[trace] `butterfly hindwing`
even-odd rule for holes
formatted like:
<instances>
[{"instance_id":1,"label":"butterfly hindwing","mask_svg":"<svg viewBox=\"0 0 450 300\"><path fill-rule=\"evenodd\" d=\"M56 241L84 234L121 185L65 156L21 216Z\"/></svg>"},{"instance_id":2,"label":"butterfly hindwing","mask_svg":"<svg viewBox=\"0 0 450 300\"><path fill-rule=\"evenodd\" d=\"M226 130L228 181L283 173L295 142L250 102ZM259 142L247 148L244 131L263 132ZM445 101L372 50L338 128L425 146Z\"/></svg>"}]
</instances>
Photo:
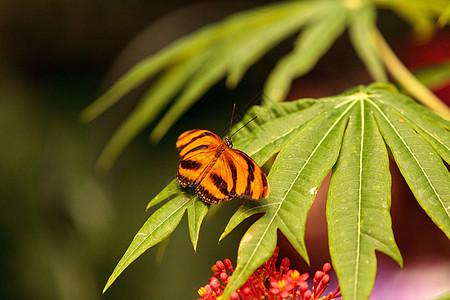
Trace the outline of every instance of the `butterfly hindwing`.
<instances>
[{"instance_id":1,"label":"butterfly hindwing","mask_svg":"<svg viewBox=\"0 0 450 300\"><path fill-rule=\"evenodd\" d=\"M267 197L269 191L267 179L265 175L257 164L246 154L240 150L232 149L228 149L224 154L225 155L229 165L234 165L236 169L236 177L235 184L236 188L235 195L239 197L254 200L256 200Z\"/></svg>"},{"instance_id":2,"label":"butterfly hindwing","mask_svg":"<svg viewBox=\"0 0 450 300\"><path fill-rule=\"evenodd\" d=\"M230 167L227 163L224 155L221 155L216 161L206 175L198 185L195 190L201 199L209 203L218 203L229 200L235 195L234 183Z\"/></svg>"}]
</instances>

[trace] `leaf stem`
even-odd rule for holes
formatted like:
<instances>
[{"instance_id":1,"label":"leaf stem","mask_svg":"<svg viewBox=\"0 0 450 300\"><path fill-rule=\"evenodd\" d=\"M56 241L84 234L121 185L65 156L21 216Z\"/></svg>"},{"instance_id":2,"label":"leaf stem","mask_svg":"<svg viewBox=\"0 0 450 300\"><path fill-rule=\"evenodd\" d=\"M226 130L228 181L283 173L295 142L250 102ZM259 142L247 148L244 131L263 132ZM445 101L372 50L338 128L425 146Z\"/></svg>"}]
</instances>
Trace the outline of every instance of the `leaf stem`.
<instances>
[{"instance_id":1,"label":"leaf stem","mask_svg":"<svg viewBox=\"0 0 450 300\"><path fill-rule=\"evenodd\" d=\"M381 58L387 69L393 77L395 79L414 97L420 102L450 121L450 108L436 96L423 84L415 77L412 74L402 63L389 46L379 31L375 28L375 36L377 43L377 49Z\"/></svg>"}]
</instances>

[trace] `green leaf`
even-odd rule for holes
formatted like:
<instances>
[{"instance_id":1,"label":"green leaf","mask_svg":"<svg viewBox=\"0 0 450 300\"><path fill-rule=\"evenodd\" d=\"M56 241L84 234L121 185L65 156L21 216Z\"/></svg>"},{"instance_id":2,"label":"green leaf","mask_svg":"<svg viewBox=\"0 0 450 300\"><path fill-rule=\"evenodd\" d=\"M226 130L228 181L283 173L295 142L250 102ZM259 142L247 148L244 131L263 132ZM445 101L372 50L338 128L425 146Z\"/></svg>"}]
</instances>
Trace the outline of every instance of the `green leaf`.
<instances>
[{"instance_id":1,"label":"green leaf","mask_svg":"<svg viewBox=\"0 0 450 300\"><path fill-rule=\"evenodd\" d=\"M149 248L159 243L169 236L178 225L185 211L188 207L197 197L186 193L178 193L178 195L155 212L151 216L135 236L127 250L115 268L108 280L103 291L104 293L108 288L125 269L137 258Z\"/></svg>"},{"instance_id":2,"label":"green leaf","mask_svg":"<svg viewBox=\"0 0 450 300\"><path fill-rule=\"evenodd\" d=\"M450 23L450 3L447 3L447 7L441 12L441 14L438 19L438 23L440 27L444 27L445 25ZM450 295L450 293L448 294ZM448 297L450 298L450 296Z\"/></svg>"},{"instance_id":3,"label":"green leaf","mask_svg":"<svg viewBox=\"0 0 450 300\"><path fill-rule=\"evenodd\" d=\"M426 86L432 88L439 88L440 86L444 86L450 82L450 61L446 61L441 63L415 70L414 73L418 80L422 82Z\"/></svg>"},{"instance_id":4,"label":"green leaf","mask_svg":"<svg viewBox=\"0 0 450 300\"><path fill-rule=\"evenodd\" d=\"M146 210L164 201L179 197L182 192L180 188L178 186L175 179L174 179L157 195L149 202L146 208Z\"/></svg>"},{"instance_id":5,"label":"green leaf","mask_svg":"<svg viewBox=\"0 0 450 300\"><path fill-rule=\"evenodd\" d=\"M154 121L165 107L169 104L167 100L173 97L179 90L186 80L192 76L199 66L206 58L209 52L205 52L192 59L173 67L163 75L150 87L141 100L139 104L115 133L103 151L97 162L97 166L103 170L109 170L112 165L125 146L141 131L150 123Z\"/></svg>"},{"instance_id":6,"label":"green leaf","mask_svg":"<svg viewBox=\"0 0 450 300\"><path fill-rule=\"evenodd\" d=\"M158 123L150 135L150 139L154 141L158 141L181 115L191 106L195 103L195 101L229 72L233 72L233 68L239 68L240 73L245 72L244 65L249 66L248 63L240 64L236 65L241 55L244 58L240 53L248 53L245 60L248 62L249 56L254 59L257 55L258 48L250 50L255 41L266 50L288 34L299 27L303 22L304 18L298 18L298 14L302 12L305 4L294 3L296 5L288 4L281 5L278 7L272 7L271 12L268 16L265 11L268 9L261 10L266 18L262 19L260 17L246 20L246 26L240 23L230 23L230 27L235 34L222 39L214 45L214 50L210 56L187 82L185 87L175 103ZM269 28L273 30L272 39L266 39L266 35ZM283 30L274 30L281 26ZM233 24L237 28L232 28ZM292 20L287 23L286 20ZM259 51L259 55L263 54Z\"/></svg>"},{"instance_id":7,"label":"green leaf","mask_svg":"<svg viewBox=\"0 0 450 300\"><path fill-rule=\"evenodd\" d=\"M174 66L178 63L183 63L192 58L204 52L209 46L216 47L217 42L224 38L230 37L240 32L247 27L248 23L257 22L266 19L275 11L280 8L289 10L294 6L299 4L293 3L277 4L257 9L247 12L239 13L215 25L205 27L192 34L175 41L157 53L141 61L123 76L106 92L101 97L82 112L81 118L86 121L90 121L110 107L124 95L165 68Z\"/></svg>"},{"instance_id":8,"label":"green leaf","mask_svg":"<svg viewBox=\"0 0 450 300\"><path fill-rule=\"evenodd\" d=\"M126 145L146 126L158 119L161 113L166 110L165 114L156 125L150 136L151 141L158 141L182 114L186 112L202 95L222 78L226 77L228 86L235 87L248 69L268 51L286 38L304 29L299 35L294 46L294 50L279 61L269 78L264 89L269 99L278 101L283 100L290 88L292 80L310 71L348 25L351 39L357 53L375 80L385 81L386 77L384 69L380 62L374 42L375 20L376 15L374 5L381 7L388 7L410 20L414 20L414 25L422 31L430 33L437 17L446 18L442 11L449 8L447 0L425 1L420 0L408 1L352 1L317 0L313 1L290 1L280 2L234 14L220 22L205 27L172 43L157 53L143 60L131 69L97 100L81 113L81 118L89 122L110 107L124 95L154 76L158 76L146 93L140 103L115 134L105 148L96 165L103 170L108 170ZM417 98L434 105L437 101L429 91L410 80L399 80L408 77L405 72L396 74L396 79L407 87Z\"/></svg>"},{"instance_id":9,"label":"green leaf","mask_svg":"<svg viewBox=\"0 0 450 300\"><path fill-rule=\"evenodd\" d=\"M240 149L252 157L258 164L262 165L274 155L282 149L286 143L290 141L299 131L307 123L316 117L319 112L335 104L333 100L329 100L310 102L312 101L304 100L300 102L294 103L297 111L288 114L287 110L278 112L283 114L269 121L260 122L252 125L257 127L248 127L244 128L237 134L233 144ZM274 105L269 107L267 111L272 112L276 110L290 108L284 103L281 105ZM258 112L250 111L248 115L251 116L254 114L258 116L258 121L262 121L261 118L265 115L262 111ZM298 110L306 104L310 106L302 110ZM240 124L235 125L238 129ZM243 121L248 120L245 117Z\"/></svg>"},{"instance_id":10,"label":"green leaf","mask_svg":"<svg viewBox=\"0 0 450 300\"><path fill-rule=\"evenodd\" d=\"M345 29L347 15L348 13L347 9L338 1L330 2L324 2L330 5L328 8L322 10L320 14L316 15L317 20L305 28L296 41L294 50L279 61L274 69L271 73L264 88L264 92L268 97L274 101L281 101L286 97L291 85L291 81L295 78L305 74L310 71L325 52L330 48L332 44Z\"/></svg>"},{"instance_id":11,"label":"green leaf","mask_svg":"<svg viewBox=\"0 0 450 300\"><path fill-rule=\"evenodd\" d=\"M401 172L416 198L418 202L438 227L450 238L450 174L439 155L427 141L406 123L398 122L398 116L392 111L391 107L386 105L382 102L370 102L374 109L377 122L382 132L383 136L391 151ZM382 93L384 97L388 101L392 101L392 95ZM450 133L447 132L446 140Z\"/></svg>"},{"instance_id":12,"label":"green leaf","mask_svg":"<svg viewBox=\"0 0 450 300\"><path fill-rule=\"evenodd\" d=\"M209 205L201 200L196 196L196 199L190 203L187 209L188 215L188 222L190 238L195 252L196 251L200 228L204 218L207 214L209 210Z\"/></svg>"},{"instance_id":13,"label":"green leaf","mask_svg":"<svg viewBox=\"0 0 450 300\"><path fill-rule=\"evenodd\" d=\"M376 269L375 251L380 251L391 257L401 265L402 259L393 237L389 212L390 204L390 178L388 164L388 154L384 141L388 144L395 157L393 145L401 144L406 137L399 133L396 137L381 124L381 120L396 126L407 126L417 139L410 148L423 164L428 160L425 167L421 166L428 176L419 176L417 163L410 159L406 162L397 161L401 171L403 163L414 172L409 174L417 183L407 180L415 194L422 193L416 197L434 221L448 236L450 223L448 212L450 203L449 186L449 174L439 156L447 157L450 144L450 133L443 126L448 122L386 85L375 84L369 87L360 87L333 98L310 100L300 100L282 105L275 104L265 109L261 108L251 110L265 116L260 124L240 134L258 138L248 143L243 142L241 147L263 162L275 152L280 151L269 174L270 193L267 199L245 202L231 218L220 239L222 239L245 219L255 214L264 213L247 231L240 243L237 266L224 294L225 299L245 282L252 272L269 258L276 244L276 230L280 230L307 261L306 249L304 245L304 224L316 190L331 167L333 171L327 206L327 219L329 226L330 250L344 296L355 299L368 299L372 288ZM430 187L424 178L429 178L435 188L435 199L430 198ZM269 147L262 130L267 131L267 137L281 142ZM295 121L300 113L306 118L305 122ZM304 103L299 111L295 111L295 106ZM408 151L399 151L405 156ZM345 139L340 147L342 135Z\"/></svg>"},{"instance_id":14,"label":"green leaf","mask_svg":"<svg viewBox=\"0 0 450 300\"><path fill-rule=\"evenodd\" d=\"M441 296L440 296L434 300L446 300L450 299L450 292L446 292L446 293Z\"/></svg>"},{"instance_id":15,"label":"green leaf","mask_svg":"<svg viewBox=\"0 0 450 300\"><path fill-rule=\"evenodd\" d=\"M376 9L370 2L366 2L356 9L351 10L351 24L349 28L349 35L352 43L356 51L360 58L365 64L371 75L374 80L382 82L386 82L387 78L383 64L378 54L376 49L374 32L376 29Z\"/></svg>"},{"instance_id":16,"label":"green leaf","mask_svg":"<svg viewBox=\"0 0 450 300\"><path fill-rule=\"evenodd\" d=\"M316 116L314 120L305 125L283 148L278 155L268 177L271 189L268 198L258 201L258 210L253 206L239 210L230 221L230 225L237 222L234 221L255 212L262 212L266 213L246 232L241 241L236 269L224 293L225 300L235 290L243 284L256 268L263 264L271 255L276 245L276 233L277 229L281 230L298 252L308 261L304 239L304 232L307 214L318 188L338 157L342 137L347 121L347 114L355 104L348 101L334 106L329 114ZM225 231L230 231L229 225Z\"/></svg>"},{"instance_id":17,"label":"green leaf","mask_svg":"<svg viewBox=\"0 0 450 300\"><path fill-rule=\"evenodd\" d=\"M400 122L405 122L423 137L429 144L433 146L435 151L437 151L442 158L448 163L450 163L450 136L447 129L440 126L422 115L418 114L414 114L410 117L406 114L398 109L392 109L399 117Z\"/></svg>"},{"instance_id":18,"label":"green leaf","mask_svg":"<svg viewBox=\"0 0 450 300\"><path fill-rule=\"evenodd\" d=\"M432 1L416 0L398 0L394 1L390 0L372 0L380 8L390 9L410 23L417 35L422 38L429 38L436 29L436 20L441 17L441 25L445 23L446 19L445 15L449 5L447 0L436 0Z\"/></svg>"},{"instance_id":19,"label":"green leaf","mask_svg":"<svg viewBox=\"0 0 450 300\"><path fill-rule=\"evenodd\" d=\"M394 241L389 210L391 181L389 171L389 163L387 151L371 110L365 101L360 101L352 112L345 134L341 151L337 163L334 167L329 190L327 206L327 217L330 253L339 278L344 279L340 281L342 293L349 299L368 299L374 283L376 270L376 261L375 250L381 251L401 264L402 260L400 253Z\"/></svg>"},{"instance_id":20,"label":"green leaf","mask_svg":"<svg viewBox=\"0 0 450 300\"><path fill-rule=\"evenodd\" d=\"M302 1L304 2L299 2L299 6L290 10L290 14L288 14L282 19L267 26L264 27L250 35L246 36L247 42L245 46L237 51L235 53L230 61L230 73L227 78L227 86L234 88L241 79L246 71L255 63L273 46L297 31L302 26L311 20L318 13L323 9L326 8L322 2Z\"/></svg>"}]
</instances>

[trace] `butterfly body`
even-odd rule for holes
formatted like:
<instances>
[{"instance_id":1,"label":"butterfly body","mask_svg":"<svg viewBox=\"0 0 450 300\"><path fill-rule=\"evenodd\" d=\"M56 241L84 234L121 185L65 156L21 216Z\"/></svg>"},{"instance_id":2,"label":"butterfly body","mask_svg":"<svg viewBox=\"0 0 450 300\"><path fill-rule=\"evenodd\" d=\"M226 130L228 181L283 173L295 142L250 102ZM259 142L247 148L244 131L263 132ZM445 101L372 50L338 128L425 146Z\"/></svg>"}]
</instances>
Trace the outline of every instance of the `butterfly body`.
<instances>
[{"instance_id":1,"label":"butterfly body","mask_svg":"<svg viewBox=\"0 0 450 300\"><path fill-rule=\"evenodd\" d=\"M179 152L180 160L177 175L177 183L183 187L195 187L195 191L202 200L209 203L218 203L229 200L235 196L255 200L267 197L269 190L268 183L265 175L260 168L250 157L240 150L232 149L232 140L228 137L222 141L219 136L212 132L207 130L194 129L185 132L179 136L176 145Z\"/></svg>"}]
</instances>

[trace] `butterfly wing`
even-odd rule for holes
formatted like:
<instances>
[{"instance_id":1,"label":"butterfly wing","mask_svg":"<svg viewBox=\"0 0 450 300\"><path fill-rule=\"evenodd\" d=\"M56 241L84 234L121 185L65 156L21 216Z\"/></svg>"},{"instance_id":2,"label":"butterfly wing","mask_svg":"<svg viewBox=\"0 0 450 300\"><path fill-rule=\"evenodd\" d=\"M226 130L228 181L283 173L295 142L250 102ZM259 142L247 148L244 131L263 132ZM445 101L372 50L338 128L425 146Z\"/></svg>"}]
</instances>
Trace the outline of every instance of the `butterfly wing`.
<instances>
[{"instance_id":1,"label":"butterfly wing","mask_svg":"<svg viewBox=\"0 0 450 300\"><path fill-rule=\"evenodd\" d=\"M227 162L224 151L217 159L214 164L198 185L195 190L201 199L206 202L215 204L232 199L235 194L233 174L230 167Z\"/></svg>"},{"instance_id":2,"label":"butterfly wing","mask_svg":"<svg viewBox=\"0 0 450 300\"><path fill-rule=\"evenodd\" d=\"M232 192L239 197L254 200L258 200L262 198L266 198L268 196L269 190L268 182L266 177L259 166L246 154L239 150L227 148L223 155L232 175L234 188Z\"/></svg>"},{"instance_id":3,"label":"butterfly wing","mask_svg":"<svg viewBox=\"0 0 450 300\"><path fill-rule=\"evenodd\" d=\"M177 174L177 183L183 187L191 187L196 186L207 173L211 166L217 158L215 156L216 149L221 143L220 137L210 131L206 130L193 129L185 132L178 137L176 144L177 149L179 152L179 164Z\"/></svg>"}]
</instances>

